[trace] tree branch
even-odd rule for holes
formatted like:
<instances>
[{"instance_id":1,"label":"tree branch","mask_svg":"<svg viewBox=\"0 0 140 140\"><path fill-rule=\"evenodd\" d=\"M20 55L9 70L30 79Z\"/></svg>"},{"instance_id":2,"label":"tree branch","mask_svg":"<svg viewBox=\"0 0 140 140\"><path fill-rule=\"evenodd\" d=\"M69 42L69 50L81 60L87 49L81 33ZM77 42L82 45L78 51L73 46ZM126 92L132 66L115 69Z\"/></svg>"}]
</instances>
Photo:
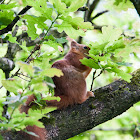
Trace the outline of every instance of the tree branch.
<instances>
[{"instance_id":1,"label":"tree branch","mask_svg":"<svg viewBox=\"0 0 140 140\"><path fill-rule=\"evenodd\" d=\"M133 4L136 10L140 17L140 0L131 0L131 1Z\"/></svg>"},{"instance_id":2,"label":"tree branch","mask_svg":"<svg viewBox=\"0 0 140 140\"><path fill-rule=\"evenodd\" d=\"M90 19L91 21L96 18L105 13L109 11L107 10L100 12L95 15L95 16Z\"/></svg>"},{"instance_id":3,"label":"tree branch","mask_svg":"<svg viewBox=\"0 0 140 140\"><path fill-rule=\"evenodd\" d=\"M87 17L88 21L89 21L92 13L98 4L100 0L94 0L92 4L90 5L89 10Z\"/></svg>"},{"instance_id":4,"label":"tree branch","mask_svg":"<svg viewBox=\"0 0 140 140\"><path fill-rule=\"evenodd\" d=\"M14 66L15 66L13 61L7 58L3 58L5 57L1 58L0 59L0 69L2 69L4 71L9 71L13 70Z\"/></svg>"},{"instance_id":5,"label":"tree branch","mask_svg":"<svg viewBox=\"0 0 140 140\"><path fill-rule=\"evenodd\" d=\"M51 118L55 120L53 124L48 124L48 121L49 122L47 118L44 118L40 121L44 122L44 124L46 128L48 133L47 136L52 139L54 140L58 140L59 139L64 140L71 137L83 132L91 129L96 126L113 118L123 113L124 112L140 100L140 69L139 69L133 74L133 78L131 79L131 83L128 83L122 80L119 80L108 85L104 87L98 89L94 91L95 97L93 98L88 99L87 101L80 105L76 105L72 107L69 107L64 110L57 110L51 113L50 112ZM21 140L25 139L25 135L20 133L9 131L4 131L0 133L4 136L4 139L8 138L12 140Z\"/></svg>"},{"instance_id":6,"label":"tree branch","mask_svg":"<svg viewBox=\"0 0 140 140\"><path fill-rule=\"evenodd\" d=\"M13 26L15 25L20 18L19 15L22 15L26 12L32 7L30 6L26 6L26 7L22 9L19 13L10 24L7 24L9 25L5 28L1 30L0 31L0 35L4 34L5 33L9 33L7 32L12 31Z\"/></svg>"}]
</instances>

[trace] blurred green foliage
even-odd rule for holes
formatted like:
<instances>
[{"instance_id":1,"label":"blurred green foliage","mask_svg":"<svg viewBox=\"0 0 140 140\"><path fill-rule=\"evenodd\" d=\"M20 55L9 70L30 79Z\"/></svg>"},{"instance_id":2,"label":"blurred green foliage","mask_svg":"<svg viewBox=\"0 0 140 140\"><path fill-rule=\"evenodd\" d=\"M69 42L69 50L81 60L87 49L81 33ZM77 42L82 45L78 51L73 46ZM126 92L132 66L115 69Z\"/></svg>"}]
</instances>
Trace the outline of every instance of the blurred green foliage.
<instances>
[{"instance_id":1,"label":"blurred green foliage","mask_svg":"<svg viewBox=\"0 0 140 140\"><path fill-rule=\"evenodd\" d=\"M67 42L65 37L58 38L49 34L50 30L55 28L60 33L64 31L69 37L76 39L80 36L83 36L85 42L91 49L88 55L93 59L85 59L81 60L82 63L93 68L93 71L97 69L97 75L103 70L103 74L96 78L93 86L96 88L106 85L120 78L130 82L131 75L129 73L140 67L140 58L139 53L140 39L139 26L140 21L134 10L128 8L133 8L132 3L128 0L123 0L101 1L98 7L93 11L92 16L96 15L100 10L106 8L110 10L110 12L92 20L98 25L108 25L102 27L102 31L93 30L93 25L89 22L84 22L83 17L79 17L77 10L85 4L88 0L46 0L36 0L35 2L31 0L25 0L19 1L13 0L9 1L5 1L0 6L0 30L6 27L14 19L15 15L14 13L18 13L22 8L28 5L33 7L24 15L20 16L21 19L16 23L19 27L17 34L14 38L11 33L2 34L1 38L12 43L18 44L21 50L16 53L14 60L16 65L9 75L15 74L20 67L20 75L5 80L5 73L0 69L0 86L3 85L4 87L0 89L0 118L1 122L0 127L1 130L8 129L13 129L18 131L23 130L32 135L36 135L33 133L25 131L26 126L35 124L40 127L44 127L42 123L37 120L47 116L43 115L50 112L57 108L44 108L43 103L42 105L43 100L53 100L55 99L59 101L60 99L53 96L53 91L50 97L49 89L53 89L55 86L52 81L52 76L62 76L63 74L60 70L51 68L52 60L55 59L66 52L59 51L63 48L62 44ZM136 105L123 114L105 123L98 126L94 129L69 139L80 140L106 140L108 139L125 140L133 139L140 136L140 103L137 103ZM28 115L24 113L19 113L19 106L25 103L27 96L28 96L34 93L37 98L36 102L40 108L35 110L30 109ZM40 38L40 34L44 34L40 44L40 48L32 54L34 48L34 46L25 46L27 45L25 41L17 42L17 36L26 32L32 40ZM5 43L0 45L0 57L4 57L7 51L8 47L7 43ZM4 104L8 104L8 118L2 115L3 107ZM90 88L92 79L92 71L90 75L87 79L88 89ZM10 96L6 97L6 90L10 91ZM46 97L41 100L41 94ZM29 59L27 59L31 54L33 56ZM30 60L33 62L29 64ZM81 13L80 16L84 16Z\"/></svg>"}]
</instances>

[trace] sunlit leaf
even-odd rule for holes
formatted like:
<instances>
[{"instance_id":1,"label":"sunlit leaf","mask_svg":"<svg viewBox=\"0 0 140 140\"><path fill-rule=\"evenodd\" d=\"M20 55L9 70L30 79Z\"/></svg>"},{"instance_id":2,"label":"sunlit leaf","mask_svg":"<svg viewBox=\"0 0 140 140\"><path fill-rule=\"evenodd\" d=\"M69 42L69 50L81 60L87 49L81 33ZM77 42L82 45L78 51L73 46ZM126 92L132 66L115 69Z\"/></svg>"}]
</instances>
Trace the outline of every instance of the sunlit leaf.
<instances>
[{"instance_id":1,"label":"sunlit leaf","mask_svg":"<svg viewBox=\"0 0 140 140\"><path fill-rule=\"evenodd\" d=\"M61 70L56 68L48 68L46 69L40 74L51 77L57 76L58 77L63 76L63 74Z\"/></svg>"},{"instance_id":2,"label":"sunlit leaf","mask_svg":"<svg viewBox=\"0 0 140 140\"><path fill-rule=\"evenodd\" d=\"M3 80L2 79L2 84L7 90L16 94L17 94L18 90L23 88L20 80L15 79L11 78L13 79Z\"/></svg>"},{"instance_id":3,"label":"sunlit leaf","mask_svg":"<svg viewBox=\"0 0 140 140\"><path fill-rule=\"evenodd\" d=\"M54 96L48 96L42 99L43 100L48 100L46 101L55 100L60 101L62 99L59 97L54 97L56 96L52 97Z\"/></svg>"},{"instance_id":4,"label":"sunlit leaf","mask_svg":"<svg viewBox=\"0 0 140 140\"><path fill-rule=\"evenodd\" d=\"M22 71L22 72L26 72L28 75L33 76L34 74L34 70L32 66L27 63L23 62L17 62L17 63L20 67Z\"/></svg>"}]
</instances>

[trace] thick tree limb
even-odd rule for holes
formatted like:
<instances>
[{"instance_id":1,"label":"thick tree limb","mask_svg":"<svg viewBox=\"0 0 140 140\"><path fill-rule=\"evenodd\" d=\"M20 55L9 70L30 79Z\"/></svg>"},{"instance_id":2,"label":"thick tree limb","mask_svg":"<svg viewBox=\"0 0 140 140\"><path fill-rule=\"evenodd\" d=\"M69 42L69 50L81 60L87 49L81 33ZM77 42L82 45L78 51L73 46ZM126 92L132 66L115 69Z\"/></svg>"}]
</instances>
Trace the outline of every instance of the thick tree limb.
<instances>
[{"instance_id":1,"label":"thick tree limb","mask_svg":"<svg viewBox=\"0 0 140 140\"><path fill-rule=\"evenodd\" d=\"M131 1L133 4L136 10L140 17L140 0L131 0Z\"/></svg>"},{"instance_id":2,"label":"thick tree limb","mask_svg":"<svg viewBox=\"0 0 140 140\"><path fill-rule=\"evenodd\" d=\"M123 113L124 112L140 100L140 69L133 74L133 77L130 84L122 80L119 80L108 85L104 87L98 89L94 91L95 95L95 98L91 98L84 103L80 105L76 105L72 107L69 107L64 110L59 111L59 110L53 111L55 112L50 113L51 117L51 120L55 120L53 124L51 124L47 125L49 121L45 118L44 118L40 121L43 121L46 128L48 132L48 137L53 139L54 140L64 140L71 137L83 132L91 129L96 126L113 118ZM9 138L11 140L27 140L23 134L15 132L15 133L11 131L9 132L2 132L0 133L4 136L5 140Z\"/></svg>"},{"instance_id":3,"label":"thick tree limb","mask_svg":"<svg viewBox=\"0 0 140 140\"><path fill-rule=\"evenodd\" d=\"M4 71L9 71L13 70L14 66L15 66L13 61L7 58L3 58L5 57L1 58L0 59L0 69L2 69Z\"/></svg>"}]
</instances>

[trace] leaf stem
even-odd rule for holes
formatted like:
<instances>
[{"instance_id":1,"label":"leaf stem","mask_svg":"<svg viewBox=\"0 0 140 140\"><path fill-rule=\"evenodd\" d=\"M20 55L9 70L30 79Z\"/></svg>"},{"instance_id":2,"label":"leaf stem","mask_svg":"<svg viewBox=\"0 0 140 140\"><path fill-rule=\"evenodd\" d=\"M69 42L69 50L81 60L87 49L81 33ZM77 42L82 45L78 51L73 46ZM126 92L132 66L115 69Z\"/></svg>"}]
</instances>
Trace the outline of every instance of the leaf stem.
<instances>
[{"instance_id":1,"label":"leaf stem","mask_svg":"<svg viewBox=\"0 0 140 140\"><path fill-rule=\"evenodd\" d=\"M59 15L59 13L56 18L55 17L54 22L53 20L50 26L44 36L44 37L47 36L48 33L57 19L58 19ZM43 39L41 43L45 40Z\"/></svg>"}]
</instances>

